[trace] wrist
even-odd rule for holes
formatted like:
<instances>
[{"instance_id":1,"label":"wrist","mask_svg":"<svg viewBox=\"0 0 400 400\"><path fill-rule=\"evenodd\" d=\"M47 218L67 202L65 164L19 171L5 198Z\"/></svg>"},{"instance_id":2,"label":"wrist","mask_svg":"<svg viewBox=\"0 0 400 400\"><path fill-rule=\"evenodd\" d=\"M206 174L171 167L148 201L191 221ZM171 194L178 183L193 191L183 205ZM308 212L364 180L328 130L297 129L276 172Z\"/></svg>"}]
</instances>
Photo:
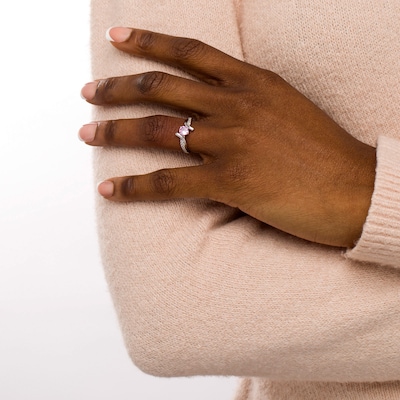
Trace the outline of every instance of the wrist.
<instances>
[{"instance_id":1,"label":"wrist","mask_svg":"<svg viewBox=\"0 0 400 400\"><path fill-rule=\"evenodd\" d=\"M363 145L364 149L358 157L357 165L348 172L352 175L351 183L348 194L343 199L346 203L345 207L346 211L344 216L346 220L345 225L345 232L343 238L343 244L347 247L354 247L361 236L371 203L372 195L374 190L376 162L376 151L372 146Z\"/></svg>"}]
</instances>

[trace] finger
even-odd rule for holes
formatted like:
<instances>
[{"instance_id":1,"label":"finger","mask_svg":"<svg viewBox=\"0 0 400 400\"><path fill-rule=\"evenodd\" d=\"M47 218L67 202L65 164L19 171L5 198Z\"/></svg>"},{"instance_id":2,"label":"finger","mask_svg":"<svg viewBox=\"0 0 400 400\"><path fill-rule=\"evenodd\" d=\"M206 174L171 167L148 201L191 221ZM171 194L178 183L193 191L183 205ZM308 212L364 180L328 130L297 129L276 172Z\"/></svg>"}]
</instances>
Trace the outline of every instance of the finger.
<instances>
[{"instance_id":1,"label":"finger","mask_svg":"<svg viewBox=\"0 0 400 400\"><path fill-rule=\"evenodd\" d=\"M105 198L112 201L125 202L139 201L162 200L181 198L208 198L209 184L207 177L209 169L208 166L198 166L160 170L149 174L144 175L121 177L112 178L102 182L98 186L98 192Z\"/></svg>"},{"instance_id":2,"label":"finger","mask_svg":"<svg viewBox=\"0 0 400 400\"><path fill-rule=\"evenodd\" d=\"M190 152L197 153L207 153L207 145L209 141L210 132L209 128L199 121L191 124L194 132L190 132L185 126L183 120L179 118L158 115L149 117L134 119L125 119L95 122L85 125L80 129L79 134L80 139L88 144L96 146L139 147L162 148L162 149L182 151L180 144L180 139L175 134L181 130L191 133L185 137L187 143L187 148Z\"/></svg>"},{"instance_id":3,"label":"finger","mask_svg":"<svg viewBox=\"0 0 400 400\"><path fill-rule=\"evenodd\" d=\"M106 36L114 46L121 50L134 55L158 61L184 70L204 81L216 84L226 84L234 81L239 82L243 80L243 68L248 65L198 40L166 35L144 30L128 28L113 27L108 30Z\"/></svg>"},{"instance_id":4,"label":"finger","mask_svg":"<svg viewBox=\"0 0 400 400\"><path fill-rule=\"evenodd\" d=\"M223 98L220 89L198 82L156 71L153 71L145 73L136 75L116 77L111 77L86 84L81 92L82 96L88 101L93 104L100 105L120 105L138 103L153 103L171 107L181 110L192 111L201 114L209 115Z\"/></svg>"}]
</instances>

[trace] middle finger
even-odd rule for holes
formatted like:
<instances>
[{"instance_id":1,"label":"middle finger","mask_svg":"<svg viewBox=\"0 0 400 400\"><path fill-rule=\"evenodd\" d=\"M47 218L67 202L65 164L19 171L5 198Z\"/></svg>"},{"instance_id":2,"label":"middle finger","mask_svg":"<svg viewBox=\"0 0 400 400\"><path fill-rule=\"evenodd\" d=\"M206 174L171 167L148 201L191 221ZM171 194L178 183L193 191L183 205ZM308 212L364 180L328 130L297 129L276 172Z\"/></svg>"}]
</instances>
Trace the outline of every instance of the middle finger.
<instances>
[{"instance_id":1,"label":"middle finger","mask_svg":"<svg viewBox=\"0 0 400 400\"><path fill-rule=\"evenodd\" d=\"M204 83L195 81L156 71L136 75L116 77L111 77L86 84L81 92L82 96L90 103L98 105L119 105L139 103L150 103L159 104L181 110L190 111L204 115L210 115L217 105L221 100L221 89Z\"/></svg>"}]
</instances>

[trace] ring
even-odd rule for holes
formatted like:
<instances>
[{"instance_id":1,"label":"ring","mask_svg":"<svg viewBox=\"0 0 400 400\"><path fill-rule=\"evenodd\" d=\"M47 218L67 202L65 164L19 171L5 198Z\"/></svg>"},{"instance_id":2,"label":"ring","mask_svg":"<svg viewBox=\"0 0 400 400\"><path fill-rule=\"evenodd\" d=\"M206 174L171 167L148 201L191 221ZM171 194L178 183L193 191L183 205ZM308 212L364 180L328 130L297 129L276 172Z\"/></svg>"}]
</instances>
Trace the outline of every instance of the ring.
<instances>
[{"instance_id":1,"label":"ring","mask_svg":"<svg viewBox=\"0 0 400 400\"><path fill-rule=\"evenodd\" d=\"M180 146L183 152L187 154L189 154L189 152L187 148L186 136L190 134L194 129L191 125L192 119L190 116L179 129L177 133L174 134L179 138L180 142Z\"/></svg>"}]
</instances>

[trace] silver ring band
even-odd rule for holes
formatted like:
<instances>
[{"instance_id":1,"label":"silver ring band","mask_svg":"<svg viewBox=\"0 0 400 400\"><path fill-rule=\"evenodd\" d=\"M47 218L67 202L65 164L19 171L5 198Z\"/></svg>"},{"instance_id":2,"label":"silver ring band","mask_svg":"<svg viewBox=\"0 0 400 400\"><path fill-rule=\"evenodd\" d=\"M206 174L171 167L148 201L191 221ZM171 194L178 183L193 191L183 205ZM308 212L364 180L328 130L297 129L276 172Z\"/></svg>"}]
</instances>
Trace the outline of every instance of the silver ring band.
<instances>
[{"instance_id":1,"label":"silver ring band","mask_svg":"<svg viewBox=\"0 0 400 400\"><path fill-rule=\"evenodd\" d=\"M188 136L194 129L191 125L192 119L190 116L179 129L177 133L175 133L175 136L179 138L180 142L180 146L182 150L185 154L189 154L189 152L187 148L186 136Z\"/></svg>"}]
</instances>

